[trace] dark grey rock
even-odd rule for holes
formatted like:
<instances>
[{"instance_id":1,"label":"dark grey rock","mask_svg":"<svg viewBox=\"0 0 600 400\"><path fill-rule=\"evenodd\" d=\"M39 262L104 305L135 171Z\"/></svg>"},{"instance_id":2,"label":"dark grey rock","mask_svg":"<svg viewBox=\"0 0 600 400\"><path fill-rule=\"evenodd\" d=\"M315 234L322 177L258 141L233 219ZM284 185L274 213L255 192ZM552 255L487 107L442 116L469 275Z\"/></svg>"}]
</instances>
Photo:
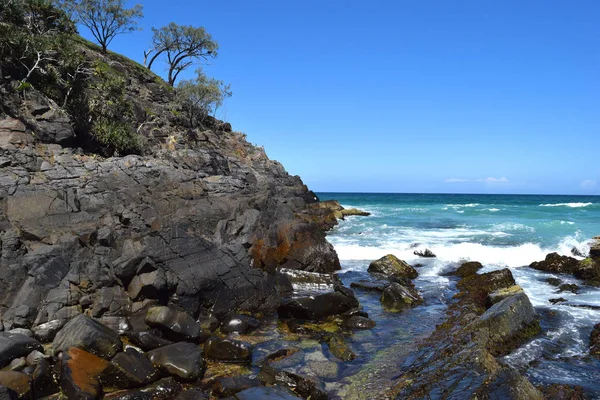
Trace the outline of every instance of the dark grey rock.
<instances>
[{"instance_id":1,"label":"dark grey rock","mask_svg":"<svg viewBox=\"0 0 600 400\"><path fill-rule=\"evenodd\" d=\"M294 318L312 320L319 320L329 316L341 314L351 309L356 308L359 304L357 300L349 289L338 287L335 292L326 293L314 296L301 297L287 300L283 302L277 310L280 318Z\"/></svg>"},{"instance_id":2,"label":"dark grey rock","mask_svg":"<svg viewBox=\"0 0 600 400\"><path fill-rule=\"evenodd\" d=\"M163 370L167 373L179 379L186 381L194 381L203 377L206 367L202 351L198 345L186 342L180 342L150 351L147 355L153 365Z\"/></svg>"},{"instance_id":3,"label":"dark grey rock","mask_svg":"<svg viewBox=\"0 0 600 400\"><path fill-rule=\"evenodd\" d=\"M122 350L122 344L117 333L95 320L82 314L69 321L57 334L53 342L53 350L56 352L64 351L72 347L76 347L102 358L109 359L113 357L116 353Z\"/></svg>"},{"instance_id":4,"label":"dark grey rock","mask_svg":"<svg viewBox=\"0 0 600 400\"><path fill-rule=\"evenodd\" d=\"M419 294L414 288L395 283L391 283L384 291L380 297L380 301L385 309L389 311L400 311L406 308L420 304L424 301Z\"/></svg>"},{"instance_id":5,"label":"dark grey rock","mask_svg":"<svg viewBox=\"0 0 600 400\"><path fill-rule=\"evenodd\" d=\"M0 332L0 368L2 368L9 364L14 358L25 357L34 350L43 351L41 344L36 340L24 335L5 332Z\"/></svg>"},{"instance_id":6,"label":"dark grey rock","mask_svg":"<svg viewBox=\"0 0 600 400\"><path fill-rule=\"evenodd\" d=\"M223 398L235 395L237 393L250 388L258 386L261 386L261 382L258 379L245 376L235 376L231 377L222 377L217 379L212 385L212 394L216 395L220 398Z\"/></svg>"},{"instance_id":7,"label":"dark grey rock","mask_svg":"<svg viewBox=\"0 0 600 400\"><path fill-rule=\"evenodd\" d=\"M136 345L140 347L142 350L147 351L153 350L157 348L173 344L173 342L164 338L158 334L160 332L150 331L144 331L140 332L131 332L127 333L127 337Z\"/></svg>"},{"instance_id":8,"label":"dark grey rock","mask_svg":"<svg viewBox=\"0 0 600 400\"><path fill-rule=\"evenodd\" d=\"M199 324L188 314L184 312L175 310L162 306L151 307L146 314L145 321L149 326L159 329L164 333L166 337L175 341L189 339L193 340L201 337L202 331Z\"/></svg>"},{"instance_id":9,"label":"dark grey rock","mask_svg":"<svg viewBox=\"0 0 600 400\"><path fill-rule=\"evenodd\" d=\"M34 337L43 343L49 342L53 340L59 330L65 325L66 321L57 319L44 323L32 328L33 334L34 332Z\"/></svg>"},{"instance_id":10,"label":"dark grey rock","mask_svg":"<svg viewBox=\"0 0 600 400\"><path fill-rule=\"evenodd\" d=\"M342 321L342 328L350 330L358 330L371 329L375 327L376 325L375 321L371 320L371 319L360 316L352 316Z\"/></svg>"},{"instance_id":11,"label":"dark grey rock","mask_svg":"<svg viewBox=\"0 0 600 400\"><path fill-rule=\"evenodd\" d=\"M108 388L123 389L139 387L146 385L156 380L160 377L158 371L144 354L140 353L132 348L128 348L125 352L118 353L111 361L110 365L104 371L100 377L100 381L104 388Z\"/></svg>"},{"instance_id":12,"label":"dark grey rock","mask_svg":"<svg viewBox=\"0 0 600 400\"><path fill-rule=\"evenodd\" d=\"M259 400L257 399L266 400L293 400L301 398L294 393L290 390L286 388L277 386L271 387L262 386L264 387L256 387L252 388L239 392L235 395L234 399L241 400Z\"/></svg>"},{"instance_id":13,"label":"dark grey rock","mask_svg":"<svg viewBox=\"0 0 600 400\"><path fill-rule=\"evenodd\" d=\"M224 320L222 325L221 330L226 333L232 333L236 332L242 334L250 332L256 329L260 325L260 321L258 319L244 315L234 315L229 317Z\"/></svg>"},{"instance_id":14,"label":"dark grey rock","mask_svg":"<svg viewBox=\"0 0 600 400\"><path fill-rule=\"evenodd\" d=\"M393 255L389 254L381 258L370 263L368 270L369 272L382 274L387 276L391 275L395 275L402 276L408 279L413 279L418 276L418 272L404 261L399 259Z\"/></svg>"},{"instance_id":15,"label":"dark grey rock","mask_svg":"<svg viewBox=\"0 0 600 400\"><path fill-rule=\"evenodd\" d=\"M251 363L253 346L251 344L241 341L230 339L221 339L213 336L207 340L204 346L205 353L207 358L215 361L235 363Z\"/></svg>"}]
</instances>

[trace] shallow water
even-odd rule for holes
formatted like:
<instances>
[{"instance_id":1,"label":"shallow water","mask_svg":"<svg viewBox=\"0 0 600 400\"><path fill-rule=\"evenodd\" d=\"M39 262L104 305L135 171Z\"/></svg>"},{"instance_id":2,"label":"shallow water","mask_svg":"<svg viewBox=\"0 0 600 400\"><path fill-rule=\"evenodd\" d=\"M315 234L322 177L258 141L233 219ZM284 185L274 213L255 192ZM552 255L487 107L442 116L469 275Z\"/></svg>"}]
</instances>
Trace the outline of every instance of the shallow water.
<instances>
[{"instance_id":1,"label":"shallow water","mask_svg":"<svg viewBox=\"0 0 600 400\"><path fill-rule=\"evenodd\" d=\"M419 338L426 337L443 318L445 307L455 291L452 282L442 275L467 260L480 261L485 267L482 272L509 267L541 316L542 334L504 358L505 362L524 372L534 384L561 383L580 385L595 398L600 398L600 360L588 357L589 336L594 324L600 322L600 310L577 308L570 305L600 306L600 289L587 286L571 276L544 273L527 267L531 262L541 260L551 251L570 256L573 247L585 254L589 249L589 239L600 233L600 198L595 196L565 196L358 194L327 193L318 195L322 200L337 199L344 207L356 207L372 213L371 217L349 217L328 234L328 239L335 247L342 264L341 277L345 284L367 278L366 270L370 261L392 253L411 264L422 264L415 284L425 299L425 304L408 312L396 314L384 312L378 302L378 295L355 290L366 310L378 325L373 331L354 335L351 342L363 358L356 363L359 372L340 381L347 389L339 391L343 398L353 398L347 388L353 385L365 387L389 384L389 360L376 355L393 346L399 357L397 365L401 365L402 354L409 352ZM577 283L581 288L578 294L567 292L557 293L557 288L545 282L548 277L557 277L565 283ZM426 248L436 254L438 258L426 259L413 255L414 250ZM569 302L553 305L547 300L561 296ZM361 367L372 375L362 376ZM380 375L374 373L379 367Z\"/></svg>"}]
</instances>

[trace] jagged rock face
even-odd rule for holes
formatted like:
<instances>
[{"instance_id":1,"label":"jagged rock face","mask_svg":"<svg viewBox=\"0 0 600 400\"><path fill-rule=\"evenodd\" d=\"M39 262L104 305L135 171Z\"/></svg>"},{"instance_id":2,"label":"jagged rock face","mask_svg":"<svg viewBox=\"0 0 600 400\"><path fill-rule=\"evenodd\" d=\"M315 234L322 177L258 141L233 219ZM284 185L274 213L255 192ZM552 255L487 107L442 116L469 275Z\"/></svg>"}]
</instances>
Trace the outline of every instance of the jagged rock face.
<instances>
[{"instance_id":1,"label":"jagged rock face","mask_svg":"<svg viewBox=\"0 0 600 400\"><path fill-rule=\"evenodd\" d=\"M323 215L306 206L317 199L297 177L288 175L279 163L269 160L263 151L248 144L239 134L206 131L205 139L192 150L157 150L153 156L132 156L104 159L91 155L84 155L57 145L28 144L35 138L21 131L22 125L10 125L21 134L18 142L0 146L0 233L1 248L0 269L0 315L6 329L35 326L53 320L67 320L85 311L94 316L125 316L152 303L165 304L172 302L195 317L203 309L221 317L236 308L252 311L275 309L280 299L274 271L277 266L323 272L339 269L339 261L333 248L325 239ZM0 137L8 131L0 129Z\"/></svg>"}]
</instances>

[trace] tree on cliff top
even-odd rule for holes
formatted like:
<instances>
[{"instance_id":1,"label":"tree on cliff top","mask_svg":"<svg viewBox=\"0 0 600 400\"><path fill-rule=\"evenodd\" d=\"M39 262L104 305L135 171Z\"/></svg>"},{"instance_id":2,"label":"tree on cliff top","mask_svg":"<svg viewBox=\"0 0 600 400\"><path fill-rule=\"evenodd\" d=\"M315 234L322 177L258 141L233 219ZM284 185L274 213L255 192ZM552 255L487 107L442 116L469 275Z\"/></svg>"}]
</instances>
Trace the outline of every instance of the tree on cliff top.
<instances>
[{"instance_id":1,"label":"tree on cliff top","mask_svg":"<svg viewBox=\"0 0 600 400\"><path fill-rule=\"evenodd\" d=\"M201 59L213 58L217 56L218 45L206 31L202 27L184 26L178 25L173 22L159 29L152 27L153 33L152 45L149 50L144 52L145 59L144 64L150 69L159 56L166 55L166 60L168 64L168 83L173 87L180 72L186 69Z\"/></svg>"},{"instance_id":2,"label":"tree on cliff top","mask_svg":"<svg viewBox=\"0 0 600 400\"><path fill-rule=\"evenodd\" d=\"M183 80L177 85L176 97L187 117L190 125L192 129L197 122L202 123L207 116L216 112L217 108L221 106L226 98L231 97L232 93L230 89L230 85L226 85L221 81L207 77L199 67L195 80Z\"/></svg>"},{"instance_id":3,"label":"tree on cliff top","mask_svg":"<svg viewBox=\"0 0 600 400\"><path fill-rule=\"evenodd\" d=\"M101 46L103 53L106 53L108 45L111 43L115 36L137 30L137 23L136 19L142 17L142 6L138 4L129 9L125 8L125 0L64 0L60 2L66 10L70 12L74 20L86 26Z\"/></svg>"}]
</instances>

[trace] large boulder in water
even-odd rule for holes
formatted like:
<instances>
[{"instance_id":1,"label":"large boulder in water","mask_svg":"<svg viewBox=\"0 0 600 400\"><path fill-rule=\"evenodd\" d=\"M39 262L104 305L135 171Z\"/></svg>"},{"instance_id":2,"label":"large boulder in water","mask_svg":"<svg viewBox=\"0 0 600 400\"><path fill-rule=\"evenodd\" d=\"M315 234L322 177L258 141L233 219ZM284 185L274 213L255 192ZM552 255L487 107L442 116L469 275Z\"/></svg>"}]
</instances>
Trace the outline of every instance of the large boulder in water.
<instances>
[{"instance_id":1,"label":"large boulder in water","mask_svg":"<svg viewBox=\"0 0 600 400\"><path fill-rule=\"evenodd\" d=\"M359 303L351 290L343 287L338 287L335 291L314 296L309 296L290 299L283 302L278 309L278 314L280 318L294 318L310 320L320 320L329 316L341 314L354 308L358 307Z\"/></svg>"},{"instance_id":2,"label":"large boulder in water","mask_svg":"<svg viewBox=\"0 0 600 400\"><path fill-rule=\"evenodd\" d=\"M595 325L593 330L590 336L590 354L600 357L600 323L599 323Z\"/></svg>"},{"instance_id":3,"label":"large boulder in water","mask_svg":"<svg viewBox=\"0 0 600 400\"><path fill-rule=\"evenodd\" d=\"M386 310L395 312L400 311L406 308L420 304L424 301L419 294L414 288L396 283L391 283L384 291L380 297L380 301Z\"/></svg>"},{"instance_id":4,"label":"large boulder in water","mask_svg":"<svg viewBox=\"0 0 600 400\"><path fill-rule=\"evenodd\" d=\"M569 273L571 274L575 272L579 264L579 260L572 257L566 256L562 256L555 252L546 255L545 260L531 263L530 267L538 270L555 273Z\"/></svg>"},{"instance_id":5,"label":"large boulder in water","mask_svg":"<svg viewBox=\"0 0 600 400\"><path fill-rule=\"evenodd\" d=\"M395 275L409 279L413 279L418 276L418 272L412 267L404 261L391 254L389 254L381 258L370 263L368 268L368 272L375 273L380 273L386 275L386 276Z\"/></svg>"}]
</instances>

